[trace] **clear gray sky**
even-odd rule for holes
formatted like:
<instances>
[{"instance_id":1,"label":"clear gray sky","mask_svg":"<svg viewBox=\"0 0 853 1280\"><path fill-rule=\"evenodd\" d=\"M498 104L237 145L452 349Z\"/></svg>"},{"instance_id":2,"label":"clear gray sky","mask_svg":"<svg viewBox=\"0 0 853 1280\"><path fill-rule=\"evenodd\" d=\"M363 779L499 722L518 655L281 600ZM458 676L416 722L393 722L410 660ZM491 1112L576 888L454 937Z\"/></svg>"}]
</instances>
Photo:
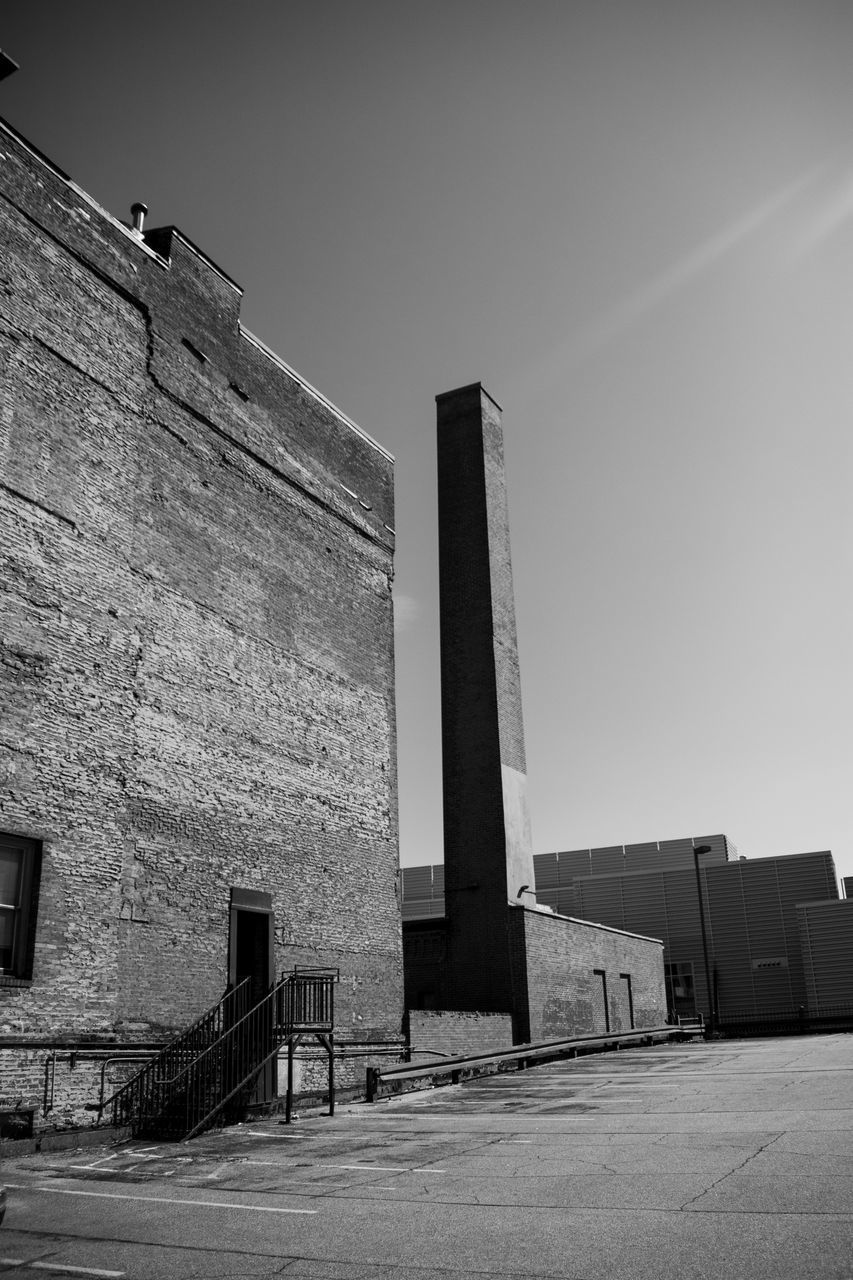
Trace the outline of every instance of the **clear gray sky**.
<instances>
[{"instance_id":1,"label":"clear gray sky","mask_svg":"<svg viewBox=\"0 0 853 1280\"><path fill-rule=\"evenodd\" d=\"M397 456L398 713L403 865L442 860L441 832L434 394L479 379L503 407L535 851L725 832L748 857L832 848L839 873L853 874L853 502L851 498L853 422L853 7L848 0L395 0L169 0L4 0L0 44L23 68L0 86L0 112L118 217L138 198L150 204L149 225L175 223L245 287L244 322Z\"/></svg>"}]
</instances>

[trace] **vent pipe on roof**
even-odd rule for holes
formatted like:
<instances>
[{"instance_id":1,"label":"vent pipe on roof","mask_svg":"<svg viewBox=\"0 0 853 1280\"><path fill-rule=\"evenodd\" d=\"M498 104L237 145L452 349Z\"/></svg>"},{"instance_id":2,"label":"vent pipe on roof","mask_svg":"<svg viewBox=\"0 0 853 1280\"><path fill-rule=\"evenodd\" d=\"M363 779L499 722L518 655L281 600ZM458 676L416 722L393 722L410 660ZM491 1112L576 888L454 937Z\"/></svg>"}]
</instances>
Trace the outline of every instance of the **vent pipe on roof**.
<instances>
[{"instance_id":1,"label":"vent pipe on roof","mask_svg":"<svg viewBox=\"0 0 853 1280\"><path fill-rule=\"evenodd\" d=\"M131 207L131 217L132 219L131 230L142 239L144 219L148 212L148 208L143 202L135 202Z\"/></svg>"}]
</instances>

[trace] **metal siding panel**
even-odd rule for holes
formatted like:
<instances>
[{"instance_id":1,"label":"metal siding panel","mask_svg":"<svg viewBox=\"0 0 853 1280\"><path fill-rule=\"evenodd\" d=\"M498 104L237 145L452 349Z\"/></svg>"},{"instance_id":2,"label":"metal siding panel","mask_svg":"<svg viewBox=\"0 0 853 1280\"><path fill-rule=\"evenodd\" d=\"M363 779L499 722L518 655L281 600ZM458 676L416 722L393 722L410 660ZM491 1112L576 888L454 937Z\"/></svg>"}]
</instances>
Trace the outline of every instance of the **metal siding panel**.
<instances>
[{"instance_id":1,"label":"metal siding panel","mask_svg":"<svg viewBox=\"0 0 853 1280\"><path fill-rule=\"evenodd\" d=\"M659 871L662 867L661 855L657 843L645 843L625 847L626 868L631 872L640 871Z\"/></svg>"},{"instance_id":2,"label":"metal siding panel","mask_svg":"<svg viewBox=\"0 0 853 1280\"><path fill-rule=\"evenodd\" d=\"M622 873L625 869L624 847L620 846L615 846L595 848L591 850L591 868L592 874L602 875Z\"/></svg>"},{"instance_id":3,"label":"metal siding panel","mask_svg":"<svg viewBox=\"0 0 853 1280\"><path fill-rule=\"evenodd\" d=\"M559 884L571 884L574 878L578 876L591 874L592 868L591 849L560 851L557 855Z\"/></svg>"},{"instance_id":4,"label":"metal siding panel","mask_svg":"<svg viewBox=\"0 0 853 1280\"><path fill-rule=\"evenodd\" d=\"M427 897L431 895L432 879L432 868L428 866L402 868L402 878L403 896L412 898L420 896Z\"/></svg>"},{"instance_id":5,"label":"metal siding panel","mask_svg":"<svg viewBox=\"0 0 853 1280\"><path fill-rule=\"evenodd\" d=\"M853 900L842 899L819 903L802 904L797 911L806 982L809 1012L817 1012L840 1005L853 1005Z\"/></svg>"},{"instance_id":6,"label":"metal siding panel","mask_svg":"<svg viewBox=\"0 0 853 1280\"><path fill-rule=\"evenodd\" d=\"M744 894L740 862L708 869L704 882L707 915L710 926L710 943L718 973L718 996L721 1015L754 1014L759 1012L753 964L755 954ZM767 956L780 954L764 948L759 945L759 953ZM775 884L767 886L775 898Z\"/></svg>"},{"instance_id":7,"label":"metal siding panel","mask_svg":"<svg viewBox=\"0 0 853 1280\"><path fill-rule=\"evenodd\" d=\"M672 947L683 947L691 953L697 944L701 946L699 910L696 888L695 872L692 867L690 869L667 871L663 877L663 889L668 933Z\"/></svg>"},{"instance_id":8,"label":"metal siding panel","mask_svg":"<svg viewBox=\"0 0 853 1280\"><path fill-rule=\"evenodd\" d=\"M676 840L661 841L659 847L659 854L661 865L667 868L688 867L693 865L693 842L690 837Z\"/></svg>"},{"instance_id":9,"label":"metal siding panel","mask_svg":"<svg viewBox=\"0 0 853 1280\"><path fill-rule=\"evenodd\" d=\"M624 921L620 878L616 877L596 879L578 879L575 883L576 902L580 909L578 915L583 919L620 928L626 928Z\"/></svg>"},{"instance_id":10,"label":"metal siding panel","mask_svg":"<svg viewBox=\"0 0 853 1280\"><path fill-rule=\"evenodd\" d=\"M657 871L624 879L622 887L623 913L627 928L631 931L667 940L667 918L665 897L663 889L663 874Z\"/></svg>"},{"instance_id":11,"label":"metal siding panel","mask_svg":"<svg viewBox=\"0 0 853 1280\"><path fill-rule=\"evenodd\" d=\"M539 897L540 891L556 887L559 883L558 857L556 853L537 854L533 857L536 892Z\"/></svg>"},{"instance_id":12,"label":"metal siding panel","mask_svg":"<svg viewBox=\"0 0 853 1280\"><path fill-rule=\"evenodd\" d=\"M580 916L581 912L578 900L578 896L574 888L565 886L558 889L557 893L555 910L561 915L576 916Z\"/></svg>"},{"instance_id":13,"label":"metal siding panel","mask_svg":"<svg viewBox=\"0 0 853 1280\"><path fill-rule=\"evenodd\" d=\"M707 866L727 862L729 849L727 838L723 833L704 836L693 836L693 843L696 848L702 845L710 845L710 852L702 856L702 860Z\"/></svg>"}]
</instances>

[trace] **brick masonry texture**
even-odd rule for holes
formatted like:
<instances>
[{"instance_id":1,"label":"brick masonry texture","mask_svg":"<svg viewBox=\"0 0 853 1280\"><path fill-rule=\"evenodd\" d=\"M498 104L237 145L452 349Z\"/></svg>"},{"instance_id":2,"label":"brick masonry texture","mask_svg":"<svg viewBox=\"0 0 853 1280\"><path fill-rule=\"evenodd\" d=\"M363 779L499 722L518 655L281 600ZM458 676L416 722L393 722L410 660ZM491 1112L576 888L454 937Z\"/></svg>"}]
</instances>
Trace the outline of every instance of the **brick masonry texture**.
<instances>
[{"instance_id":1,"label":"brick masonry texture","mask_svg":"<svg viewBox=\"0 0 853 1280\"><path fill-rule=\"evenodd\" d=\"M410 1010L408 1016L411 1051L413 1055L428 1055L435 1052L450 1056L459 1056L472 1053L506 1050L513 1044L513 1023L510 1015L469 1012Z\"/></svg>"},{"instance_id":2,"label":"brick masonry texture","mask_svg":"<svg viewBox=\"0 0 853 1280\"><path fill-rule=\"evenodd\" d=\"M667 1012L661 942L579 920L570 919L515 905L507 905L503 929L511 977L502 995L504 1012L493 1014L511 1025L513 1042L539 1041L630 1028L632 1019L635 1027L662 1025L666 1020ZM460 990L461 978L453 979L449 972L444 921L409 921L404 926L406 998L413 1046L419 1019L448 1018L448 1026L471 1029L473 1040L458 1052L475 1051L482 1033L476 1020L488 1016L478 1012L467 1014L452 1011L453 992ZM609 1023L605 1018L603 991L606 985ZM627 977L630 981L631 999L629 1003Z\"/></svg>"},{"instance_id":3,"label":"brick masonry texture","mask_svg":"<svg viewBox=\"0 0 853 1280\"><path fill-rule=\"evenodd\" d=\"M43 859L32 980L27 986L0 985L0 1044L11 1057L0 1085L0 1107L42 1094L48 1044L152 1042L180 1030L220 997L228 979L230 889L235 886L272 895L277 971L299 964L339 966L335 1030L363 1041L401 1036L402 1003L391 588L393 571L393 461L239 326L240 289L173 227L139 241L4 127L0 171L0 578L3 594L0 640L0 830L42 841ZM80 1118L92 1072L58 1065L55 1116Z\"/></svg>"},{"instance_id":4,"label":"brick masonry texture","mask_svg":"<svg viewBox=\"0 0 853 1280\"><path fill-rule=\"evenodd\" d=\"M667 1013L661 942L611 930L590 923L563 918L520 907L510 907L509 920L516 992L526 992L526 1005L520 1000L517 1009L517 1033L521 1041L540 1041L575 1035L631 1028L625 975L630 975L634 1027L639 1028L664 1024ZM604 1017L602 972L606 983L608 1018Z\"/></svg>"}]
</instances>

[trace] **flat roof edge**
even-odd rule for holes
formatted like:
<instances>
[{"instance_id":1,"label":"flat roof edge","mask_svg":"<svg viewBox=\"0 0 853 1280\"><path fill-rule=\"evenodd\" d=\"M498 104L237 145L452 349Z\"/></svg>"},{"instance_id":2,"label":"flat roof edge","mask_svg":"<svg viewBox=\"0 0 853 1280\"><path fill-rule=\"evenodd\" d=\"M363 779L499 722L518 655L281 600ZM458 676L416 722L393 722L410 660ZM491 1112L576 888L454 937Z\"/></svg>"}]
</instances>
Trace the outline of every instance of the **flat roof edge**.
<instances>
[{"instance_id":1,"label":"flat roof edge","mask_svg":"<svg viewBox=\"0 0 853 1280\"><path fill-rule=\"evenodd\" d=\"M354 432L389 461L394 462L394 455L392 454L301 375L260 339L246 328L241 322L239 326L240 334L280 368L314 398L323 405L344 425Z\"/></svg>"},{"instance_id":2,"label":"flat roof edge","mask_svg":"<svg viewBox=\"0 0 853 1280\"><path fill-rule=\"evenodd\" d=\"M0 131L12 138L36 160L61 181L91 208L122 233L129 242L133 244L145 254L162 266L168 266L164 259L151 248L127 226L100 204L49 157L4 119L0 117Z\"/></svg>"},{"instance_id":3,"label":"flat roof edge","mask_svg":"<svg viewBox=\"0 0 853 1280\"><path fill-rule=\"evenodd\" d=\"M63 170L2 117L0 117L0 130L14 140L35 159L58 178L81 199L114 227L140 251L163 267L168 268L168 262L127 226L102 206ZM394 456L261 340L240 323L238 332L335 416L343 424L389 461L394 462ZM242 287L225 272L179 228L172 225L167 228L193 253L221 277L241 298L244 292Z\"/></svg>"},{"instance_id":4,"label":"flat roof edge","mask_svg":"<svg viewBox=\"0 0 853 1280\"><path fill-rule=\"evenodd\" d=\"M665 942L661 939L640 934L598 922L562 915L556 912L548 910L542 910L532 906L526 906L522 903L510 902L510 906L541 918L547 918L566 921L583 926L598 929L606 932L654 943L663 947Z\"/></svg>"},{"instance_id":5,"label":"flat roof edge","mask_svg":"<svg viewBox=\"0 0 853 1280\"><path fill-rule=\"evenodd\" d=\"M164 227L152 228L152 232L159 231L167 231L181 241L183 245L217 275L242 298L244 294L243 288L230 276L203 250L196 244L178 227L173 224L168 224Z\"/></svg>"}]
</instances>

